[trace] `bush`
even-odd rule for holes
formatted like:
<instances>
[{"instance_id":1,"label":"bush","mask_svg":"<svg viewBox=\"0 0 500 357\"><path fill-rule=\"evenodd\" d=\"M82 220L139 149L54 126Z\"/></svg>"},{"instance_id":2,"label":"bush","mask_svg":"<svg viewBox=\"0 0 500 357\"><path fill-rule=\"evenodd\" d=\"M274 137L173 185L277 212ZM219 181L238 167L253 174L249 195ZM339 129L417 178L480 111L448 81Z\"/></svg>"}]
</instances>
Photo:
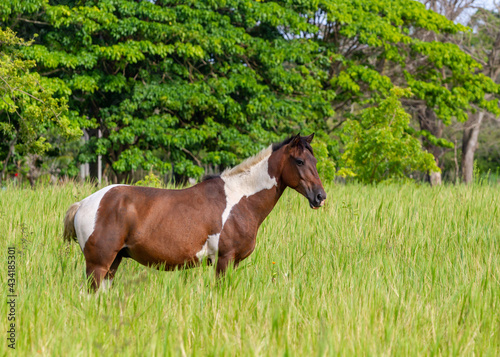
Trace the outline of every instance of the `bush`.
<instances>
[{"instance_id":1,"label":"bush","mask_svg":"<svg viewBox=\"0 0 500 357\"><path fill-rule=\"evenodd\" d=\"M410 173L414 171L439 171L432 155L423 149L420 141L410 133L415 132L409 127L410 116L403 108L399 98L411 96L411 90L394 87L391 91L389 96L376 107L372 107L362 110L360 114L347 121L343 131L342 138L345 143L345 150L342 156L342 167L339 171L339 175L346 177L355 177L364 183L377 183L388 180L395 181L406 181Z\"/></svg>"}]
</instances>

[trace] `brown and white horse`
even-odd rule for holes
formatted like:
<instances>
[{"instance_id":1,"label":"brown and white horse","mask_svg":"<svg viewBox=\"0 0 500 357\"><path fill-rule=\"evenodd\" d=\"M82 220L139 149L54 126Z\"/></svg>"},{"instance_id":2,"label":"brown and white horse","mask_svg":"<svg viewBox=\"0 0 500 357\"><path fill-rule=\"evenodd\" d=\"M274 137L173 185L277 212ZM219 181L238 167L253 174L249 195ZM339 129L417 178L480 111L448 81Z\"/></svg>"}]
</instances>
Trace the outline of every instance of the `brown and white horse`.
<instances>
[{"instance_id":1,"label":"brown and white horse","mask_svg":"<svg viewBox=\"0 0 500 357\"><path fill-rule=\"evenodd\" d=\"M205 257L209 263L216 263L217 275L224 273L230 261L236 265L254 251L258 228L276 204L286 187L291 187L307 198L312 209L323 206L326 195L316 169L316 159L310 144L313 138L314 134L306 137L296 136L267 148L235 167L225 171L219 176L211 177L192 187L178 190L172 190L123 185L110 185L74 204L68 209L64 222L64 238L69 241L73 238L78 241L86 261L86 274L91 280L93 289L97 290L103 282L105 287L109 286L123 257L129 257L144 265L170 270L176 267L190 267L198 265Z\"/></svg>"}]
</instances>

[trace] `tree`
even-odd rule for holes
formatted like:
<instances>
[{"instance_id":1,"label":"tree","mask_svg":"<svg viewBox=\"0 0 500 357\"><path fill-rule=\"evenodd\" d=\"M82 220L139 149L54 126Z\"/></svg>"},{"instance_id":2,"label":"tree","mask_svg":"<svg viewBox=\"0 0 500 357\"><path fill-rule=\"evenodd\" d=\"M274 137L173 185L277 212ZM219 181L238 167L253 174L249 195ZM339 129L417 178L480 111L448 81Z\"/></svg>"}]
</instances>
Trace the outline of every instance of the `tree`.
<instances>
[{"instance_id":1,"label":"tree","mask_svg":"<svg viewBox=\"0 0 500 357\"><path fill-rule=\"evenodd\" d=\"M8 169L8 164L16 152L20 155L39 154L48 150L50 145L41 134L50 126L57 128L59 132L67 137L76 137L80 132L67 117L66 97L57 91L57 87L53 86L50 80L46 80L38 74L29 70L36 64L31 60L24 60L21 55L19 46L29 46L32 42L26 42L15 36L14 32L9 29L0 29L0 146L1 168L0 183Z\"/></svg>"},{"instance_id":2,"label":"tree","mask_svg":"<svg viewBox=\"0 0 500 357\"><path fill-rule=\"evenodd\" d=\"M330 128L334 130L351 117L350 113L380 102L393 86L408 87L414 95L410 98L403 98L403 104L418 120L426 149L433 154L438 165L445 148L454 146L442 137L443 128L455 118L460 121L467 121L467 113L472 110L484 110L494 113L498 112L497 96L498 86L480 71L480 64L448 39L455 34L469 31L464 26L451 22L441 15L426 9L424 5L415 1L403 0L372 0L368 1L354 0L328 1L324 0L312 3L294 2L311 24L320 30L309 35L320 44L326 58L323 68L328 74L323 82L324 88L334 90L333 104L340 118L337 122L333 121ZM435 182L440 182L440 172L436 171L432 176Z\"/></svg>"},{"instance_id":3,"label":"tree","mask_svg":"<svg viewBox=\"0 0 500 357\"><path fill-rule=\"evenodd\" d=\"M319 81L315 76L313 62L318 45L306 39L287 40L274 29L285 27L292 33L308 32L310 27L298 13L277 4L248 1L214 2L192 1L156 1L98 0L81 2L69 1L64 5L51 5L42 1L36 2L28 9L19 1L11 1L10 13L3 11L4 23L23 30L23 36L39 33L35 44L24 51L26 56L37 61L38 71L48 77L63 80L71 94L68 106L87 118L81 124L89 131L102 130L102 138L93 137L79 156L79 161L88 162L101 155L114 171L118 181L125 179L128 173L139 168L156 170L161 173L172 172L178 177L200 177L204 166L227 167L258 151L262 146L300 129L311 128L332 112ZM270 28L264 33L257 29Z\"/></svg>"},{"instance_id":4,"label":"tree","mask_svg":"<svg viewBox=\"0 0 500 357\"><path fill-rule=\"evenodd\" d=\"M449 36L468 29L426 9L421 3L408 0L340 0L259 2L238 0L220 2L176 1L137 2L124 0L69 1L64 5L52 5L41 0L28 3L13 0L8 7L0 8L4 24L20 29L25 39L38 32L37 43L23 51L28 57L37 60L37 69L47 77L60 80L71 93L69 107L86 117L81 123L91 132L101 129L103 138L93 137L79 156L80 161L93 161L99 153L122 181L130 171L140 168L173 173L179 177L199 177L207 166L223 168L259 150L262 146L287 134L301 130L319 131L330 155L334 156L336 146L331 139L344 121L362 118L360 111L380 104L395 86L412 89L413 97L403 99L404 106L416 116L421 113L420 127L426 149L432 152L439 164L439 147L452 145L440 137L440 129L454 118L464 120L468 111L475 107L493 111L498 107L495 98L485 100L485 94L497 95L498 87L478 71L479 64L454 44L435 41L437 35Z\"/></svg>"},{"instance_id":5,"label":"tree","mask_svg":"<svg viewBox=\"0 0 500 357\"><path fill-rule=\"evenodd\" d=\"M455 43L478 63L477 72L497 82L498 72L500 66L497 53L500 48L500 39L498 29L499 22L490 11L478 7L478 1L474 0L428 0L423 2L429 8L444 15L450 21L458 21L468 11L478 9L467 23L473 30L445 38L441 36L437 39ZM487 109L479 105L472 105L467 112L468 117L464 119L462 142L462 179L464 183L472 183L474 155L478 145L479 134L484 117L490 114L499 115L498 106ZM494 94L499 93L498 89L492 93L484 92L484 100L491 100Z\"/></svg>"},{"instance_id":6,"label":"tree","mask_svg":"<svg viewBox=\"0 0 500 357\"><path fill-rule=\"evenodd\" d=\"M495 12L479 8L471 18L469 26L474 29L473 34L464 37L463 46L482 66L482 73L497 83L499 82L500 68L500 6L497 4L497 11ZM468 121L464 124L462 144L462 181L469 184L473 180L474 156L479 143L479 134L484 118L488 113L482 110L475 110L470 113ZM500 113L494 112L498 115Z\"/></svg>"}]
</instances>

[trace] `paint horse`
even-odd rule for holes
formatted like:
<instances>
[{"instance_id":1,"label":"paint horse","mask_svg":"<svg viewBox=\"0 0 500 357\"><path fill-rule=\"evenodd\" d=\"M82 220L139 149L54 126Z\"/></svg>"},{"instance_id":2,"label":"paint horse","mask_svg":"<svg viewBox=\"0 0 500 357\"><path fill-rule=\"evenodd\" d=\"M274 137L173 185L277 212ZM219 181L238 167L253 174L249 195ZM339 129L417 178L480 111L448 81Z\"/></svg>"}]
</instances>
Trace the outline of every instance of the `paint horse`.
<instances>
[{"instance_id":1,"label":"paint horse","mask_svg":"<svg viewBox=\"0 0 500 357\"><path fill-rule=\"evenodd\" d=\"M192 267L200 264L203 259L215 264L217 276L224 272L231 261L236 266L254 250L258 228L271 211L286 188L291 187L307 198L311 208L318 208L324 204L326 195L316 169L316 159L310 144L313 138L314 134L306 137L295 136L279 144L272 145L233 168L226 170L219 176L212 176L189 188L173 190L123 185L113 185L105 187L70 207L64 219L64 238L69 241L73 238L79 243L86 261L86 273L95 291L102 284L109 288L123 257L131 258L144 265L169 270L179 267Z\"/></svg>"}]
</instances>

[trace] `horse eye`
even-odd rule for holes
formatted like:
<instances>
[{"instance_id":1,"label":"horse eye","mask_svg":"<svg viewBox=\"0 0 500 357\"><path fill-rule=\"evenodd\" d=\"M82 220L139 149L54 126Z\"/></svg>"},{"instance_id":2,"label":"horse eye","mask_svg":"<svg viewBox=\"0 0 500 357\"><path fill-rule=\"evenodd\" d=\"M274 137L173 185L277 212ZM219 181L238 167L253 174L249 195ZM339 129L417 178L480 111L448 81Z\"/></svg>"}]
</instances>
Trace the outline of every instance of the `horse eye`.
<instances>
[{"instance_id":1,"label":"horse eye","mask_svg":"<svg viewBox=\"0 0 500 357\"><path fill-rule=\"evenodd\" d=\"M304 165L304 161L300 159L295 159L297 165L300 166Z\"/></svg>"}]
</instances>

